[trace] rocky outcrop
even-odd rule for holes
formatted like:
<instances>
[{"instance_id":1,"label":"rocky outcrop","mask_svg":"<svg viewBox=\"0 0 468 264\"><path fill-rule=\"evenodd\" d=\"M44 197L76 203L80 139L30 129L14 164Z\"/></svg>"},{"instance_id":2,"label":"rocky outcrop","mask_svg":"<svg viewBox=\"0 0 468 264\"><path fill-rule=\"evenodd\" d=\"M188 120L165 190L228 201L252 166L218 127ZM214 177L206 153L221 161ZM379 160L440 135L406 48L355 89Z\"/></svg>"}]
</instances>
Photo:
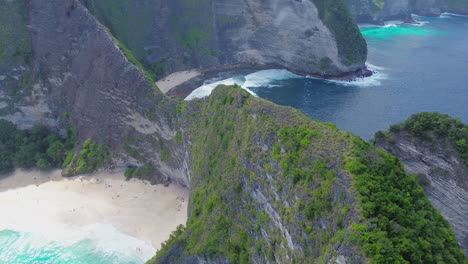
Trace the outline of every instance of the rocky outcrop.
<instances>
[{"instance_id":1,"label":"rocky outcrop","mask_svg":"<svg viewBox=\"0 0 468 264\"><path fill-rule=\"evenodd\" d=\"M463 263L464 259L449 226L431 205L414 179L405 174L397 159L330 125L311 120L298 111L256 98L237 87L218 87L209 98L187 102L178 102L163 95L154 85L143 67L91 14L80 2L73 0L60 0L4 1L23 5L18 7L30 15L16 26L26 29L24 36L30 36L30 61L25 54L14 58L12 65L30 73L29 85L24 82L16 99L9 93L10 85L0 87L10 111L17 114L16 124L28 119L35 112L38 118L23 124L52 122L57 131L73 126L81 142L89 138L109 146L116 165L137 165L144 169L145 176L154 182L173 180L191 188L189 219L185 228L180 227L151 262L162 263L237 263L366 263L384 258L402 262L428 263L437 257L441 262ZM264 9L248 9L258 21L271 21L272 7L313 7L307 2L246 1ZM178 9L182 16L170 16L169 20L185 19L186 12L196 17L199 6L210 1L160 2L168 7L184 2L186 8ZM178 35L180 42L196 49L203 43L195 29ZM331 48L339 54L344 42L334 42L333 38L345 38L334 25L330 40L316 39L322 44L337 44ZM316 0L318 16L330 18L334 15L321 13L335 2ZM309 16L299 9L292 13L287 9L284 14ZM24 107L37 108L38 101L44 111L26 111ZM289 15L272 22L295 21ZM252 53L268 59L268 50ZM332 68L339 64L331 58L325 64ZM8 73L10 83L22 80ZM11 39L7 39L7 47L14 46ZM5 63L2 72L12 70ZM164 54L162 49L154 54ZM290 45L297 49L297 42ZM169 55L175 51L169 47Z\"/></svg>"},{"instance_id":2,"label":"rocky outcrop","mask_svg":"<svg viewBox=\"0 0 468 264\"><path fill-rule=\"evenodd\" d=\"M75 130L81 142L89 138L109 146L116 155L114 165L118 166L133 165L144 165L153 169L148 177L152 182L176 181L189 186L187 151L181 146L173 145L177 132L171 118L176 103L162 94L160 90L152 84L138 68L127 59L108 32L88 11L80 2L72 0L5 1L0 8L16 8L11 16L2 16L0 19L11 20L9 31L16 27L22 31L7 36L7 49L12 55L0 68L2 79L0 88L2 109L1 118L11 120L22 128L29 128L36 124L44 124L64 134L69 126ZM23 50L17 51L16 41ZM21 33L22 39L12 38Z\"/></svg>"},{"instance_id":3,"label":"rocky outcrop","mask_svg":"<svg viewBox=\"0 0 468 264\"><path fill-rule=\"evenodd\" d=\"M468 14L468 1L464 0L346 0L351 12L359 23L372 23L381 24L385 21L392 20L398 20L411 21L411 14L415 14L423 16L438 16L445 12L450 12L460 14Z\"/></svg>"},{"instance_id":4,"label":"rocky outcrop","mask_svg":"<svg viewBox=\"0 0 468 264\"><path fill-rule=\"evenodd\" d=\"M297 73L327 76L339 76L356 72L363 69L367 52L365 42L351 19L342 1L334 1L332 9L327 1L298 0L268 0L264 1L250 0L240 0L230 1L222 0L188 1L178 0L110 1L82 0L86 5L111 31L122 42L139 58L154 75L156 79L174 72L190 69L209 70L215 68L238 66L259 67L282 67ZM338 22L344 22L339 25L334 25ZM320 1L320 5L313 4Z\"/></svg>"},{"instance_id":5,"label":"rocky outcrop","mask_svg":"<svg viewBox=\"0 0 468 264\"><path fill-rule=\"evenodd\" d=\"M466 255L468 255L468 169L456 150L452 147L452 142L445 137L433 136L429 139L422 140L409 133L404 129L399 130L395 130L385 135L376 137L375 145L398 157L405 165L407 172L416 175L433 205L440 211L453 227L456 233L457 238Z\"/></svg>"},{"instance_id":6,"label":"rocky outcrop","mask_svg":"<svg viewBox=\"0 0 468 264\"><path fill-rule=\"evenodd\" d=\"M465 259L457 243L451 227L432 206L415 179L405 173L403 166L396 158L333 126L310 120L298 111L290 108L278 106L250 95L239 87L220 86L209 97L184 103L180 113L183 121L192 124L183 137L191 147L193 162L191 184L192 188L187 225L178 229L149 263L185 263L202 264L259 263L436 263L435 259L445 262L464 263Z\"/></svg>"},{"instance_id":7,"label":"rocky outcrop","mask_svg":"<svg viewBox=\"0 0 468 264\"><path fill-rule=\"evenodd\" d=\"M176 71L187 68L209 68L247 64L262 67L270 66L285 67L298 72L337 75L362 69L366 54L365 42L354 23L348 23L341 27L327 25L320 17L330 8L323 4L317 8L312 1L241 1L237 2L203 1L195 4L189 1L101 1L97 2L84 1L109 28L102 26L82 3L76 0L58 1L1 0L0 54L0 117L12 121L23 129L42 123L65 135L69 125L75 129L81 142L89 138L108 145L116 153L125 153L115 159L118 165L147 165L154 168L154 181L173 179L188 186L190 165L188 149L173 143L184 128L173 125L177 120L174 109L177 102L165 96L151 82L156 73ZM343 35L343 29L360 37L352 46L336 40L353 34ZM113 38L109 31L114 33L125 45ZM134 56L144 58L142 66ZM340 13L345 18L350 15ZM134 53L126 48L125 43Z\"/></svg>"}]
</instances>

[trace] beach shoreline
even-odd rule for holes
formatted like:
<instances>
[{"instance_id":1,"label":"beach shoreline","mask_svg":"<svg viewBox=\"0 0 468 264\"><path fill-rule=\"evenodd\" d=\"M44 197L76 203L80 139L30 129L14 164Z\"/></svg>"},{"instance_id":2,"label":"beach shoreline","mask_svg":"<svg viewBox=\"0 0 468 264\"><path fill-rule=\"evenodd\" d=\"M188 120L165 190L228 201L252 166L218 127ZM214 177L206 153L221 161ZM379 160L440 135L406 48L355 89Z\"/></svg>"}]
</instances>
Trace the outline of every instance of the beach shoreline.
<instances>
[{"instance_id":1,"label":"beach shoreline","mask_svg":"<svg viewBox=\"0 0 468 264\"><path fill-rule=\"evenodd\" d=\"M34 170L29 171L18 169L9 176L0 178L0 208L2 208L2 221L0 221L0 230L11 230L23 232L41 233L51 239L62 241L72 240L81 230L98 225L110 225L122 233L136 239L139 243L133 249L135 254L150 258L161 245L180 224L186 225L187 215L188 190L175 184L167 186L161 185L152 185L148 182L136 179L126 180L122 172L101 172L90 175L67 178L61 177L60 170L54 170L47 172L42 172ZM140 248L139 244L146 243L145 248Z\"/></svg>"},{"instance_id":2,"label":"beach shoreline","mask_svg":"<svg viewBox=\"0 0 468 264\"><path fill-rule=\"evenodd\" d=\"M161 91L166 94L169 91L173 88L178 86L202 74L200 71L196 70L187 70L189 71L185 71L175 72L171 74L156 82L156 84Z\"/></svg>"}]
</instances>

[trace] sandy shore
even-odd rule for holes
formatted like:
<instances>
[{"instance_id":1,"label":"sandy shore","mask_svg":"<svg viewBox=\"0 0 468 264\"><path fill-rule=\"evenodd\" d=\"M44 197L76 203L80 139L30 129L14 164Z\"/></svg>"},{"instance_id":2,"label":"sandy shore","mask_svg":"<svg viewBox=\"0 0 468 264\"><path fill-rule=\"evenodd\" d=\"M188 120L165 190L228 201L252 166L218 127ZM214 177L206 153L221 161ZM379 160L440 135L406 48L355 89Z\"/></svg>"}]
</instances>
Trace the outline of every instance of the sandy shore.
<instances>
[{"instance_id":1,"label":"sandy shore","mask_svg":"<svg viewBox=\"0 0 468 264\"><path fill-rule=\"evenodd\" d=\"M73 235L68 230L79 230L84 227L99 224L111 225L121 232L150 244L154 252L144 253L151 256L178 226L186 223L187 217L188 190L175 185L165 187L161 185L152 185L140 180L134 180L126 181L122 173L99 173L88 176L82 176L71 178L61 178L59 170L47 172L16 170L11 176L0 179L0 205L1 211L0 230L8 229L29 232L41 232L50 237L59 237Z\"/></svg>"},{"instance_id":2,"label":"sandy shore","mask_svg":"<svg viewBox=\"0 0 468 264\"><path fill-rule=\"evenodd\" d=\"M177 72L173 73L162 79L156 82L156 84L160 89L163 93L166 93L171 89L191 79L200 75L201 74L199 71L193 70L189 70L191 71L185 71Z\"/></svg>"}]
</instances>

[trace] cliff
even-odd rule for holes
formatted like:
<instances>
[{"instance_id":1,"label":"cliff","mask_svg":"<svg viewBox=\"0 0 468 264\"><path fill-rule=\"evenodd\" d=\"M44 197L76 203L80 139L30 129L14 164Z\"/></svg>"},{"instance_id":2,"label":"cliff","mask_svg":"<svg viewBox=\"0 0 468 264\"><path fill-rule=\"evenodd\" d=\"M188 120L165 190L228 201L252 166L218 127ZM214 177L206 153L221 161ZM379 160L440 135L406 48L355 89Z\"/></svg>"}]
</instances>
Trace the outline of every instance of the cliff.
<instances>
[{"instance_id":1,"label":"cliff","mask_svg":"<svg viewBox=\"0 0 468 264\"><path fill-rule=\"evenodd\" d=\"M90 137L99 143L108 145L115 155L114 163L119 166L144 166L149 169L152 182L159 182L173 180L188 186L187 170L174 164L184 163L186 153L172 143L177 133L171 118L177 103L164 96L145 73L138 68L142 66L135 60L130 61L124 53L130 55L123 45L118 44L108 32L88 11L79 1L46 0L30 1L12 1L2 0L0 5L3 12L14 14L0 17L6 22L0 27L2 47L6 47L6 57L1 61L0 112L2 119L10 120L23 129L30 128L36 124L43 124L65 135L68 127L73 127L81 143ZM173 159L166 159L169 154Z\"/></svg>"},{"instance_id":2,"label":"cliff","mask_svg":"<svg viewBox=\"0 0 468 264\"><path fill-rule=\"evenodd\" d=\"M130 49L156 79L174 72L190 69L210 70L225 67L277 67L286 68L296 73L326 76L339 76L354 73L363 69L367 54L366 43L352 19L343 1L327 1L319 0L291 1L269 0L265 1L245 0L226 1L222 0L208 0L192 1L180 0L106 1L83 0L83 2L96 17L121 41Z\"/></svg>"},{"instance_id":3,"label":"cliff","mask_svg":"<svg viewBox=\"0 0 468 264\"><path fill-rule=\"evenodd\" d=\"M180 112L181 121L190 125L182 137L191 150L193 163L191 178L192 193L190 201L189 218L186 227L179 228L150 263L437 263L465 263L465 259L448 224L432 206L414 177L407 175L398 159L379 150L351 134L342 132L332 125L313 121L294 109L275 105L267 101L250 96L247 92L235 87L218 87L209 98L192 101L183 105Z\"/></svg>"},{"instance_id":4,"label":"cliff","mask_svg":"<svg viewBox=\"0 0 468 264\"><path fill-rule=\"evenodd\" d=\"M60 132L72 127L76 131L79 142L85 142L75 160L79 163L84 151L104 152L103 161L109 149L114 166L130 166L127 176L146 178L155 183L173 181L186 185L191 191L189 218L186 227L180 227L151 262L162 263L381 263L466 263L465 259L447 222L431 205L414 178L407 175L396 158L331 125L313 121L292 108L282 107L254 97L237 87L218 87L209 98L187 102L180 102L164 96L154 84L152 73L136 59L136 55L102 26L80 2L72 0L51 0L17 1L1 0L1 12L15 12L21 15L8 16L0 30L8 61L2 60L1 74L9 84L0 86L4 117L26 128L41 122ZM336 26L343 22L337 14L343 7L339 2L315 1L318 16ZM26 45L20 50L14 34L21 34ZM283 4L306 8L311 5L308 1ZM347 36L335 27L334 36L338 39ZM271 19L267 7L264 16L257 15L257 19ZM198 6L189 1L182 1L196 11ZM195 33L181 38L185 44ZM30 75L26 80L15 72ZM178 1L165 3L169 7ZM142 18L146 9L140 9ZM274 1L263 1L269 5Z\"/></svg>"},{"instance_id":5,"label":"cliff","mask_svg":"<svg viewBox=\"0 0 468 264\"><path fill-rule=\"evenodd\" d=\"M389 132L381 132L376 135L375 144L396 156L403 162L408 173L416 175L433 205L440 211L453 227L459 242L464 251L468 255L468 146L468 126L455 119L448 116L435 113L424 113L413 116L403 124L392 127Z\"/></svg>"},{"instance_id":6,"label":"cliff","mask_svg":"<svg viewBox=\"0 0 468 264\"><path fill-rule=\"evenodd\" d=\"M448 12L460 14L468 14L468 1L464 0L346 0L348 7L358 22L363 23L372 23L381 24L385 21L392 20L398 20L411 21L411 14L415 14L423 16L439 16L444 12Z\"/></svg>"}]
</instances>

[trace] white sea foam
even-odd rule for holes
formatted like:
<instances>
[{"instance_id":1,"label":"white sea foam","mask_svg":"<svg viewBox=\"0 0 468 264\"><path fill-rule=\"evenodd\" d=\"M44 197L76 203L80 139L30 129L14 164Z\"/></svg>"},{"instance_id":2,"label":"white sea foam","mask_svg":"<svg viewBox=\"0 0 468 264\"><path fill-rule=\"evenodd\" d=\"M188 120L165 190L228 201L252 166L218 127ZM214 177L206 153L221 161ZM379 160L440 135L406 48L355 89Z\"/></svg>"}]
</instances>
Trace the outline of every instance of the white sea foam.
<instances>
[{"instance_id":1,"label":"white sea foam","mask_svg":"<svg viewBox=\"0 0 468 264\"><path fill-rule=\"evenodd\" d=\"M290 79L304 78L303 76L297 75L286 70L282 69L270 69L268 70L263 70L255 72L246 76L245 75L246 82L242 85L245 87L252 87L250 88L259 87L273 87L278 85L272 85L271 82L278 81Z\"/></svg>"},{"instance_id":2,"label":"white sea foam","mask_svg":"<svg viewBox=\"0 0 468 264\"><path fill-rule=\"evenodd\" d=\"M187 199L185 191L175 186L154 186L138 180L126 181L122 171L114 174L104 172L85 177L61 178L59 169L47 173L17 170L14 174L0 181L0 207L2 211L0 226L0 231L11 230L28 237L22 238L11 251L20 250L22 245L31 246L36 251L51 247L56 251L80 248L82 244L86 244L86 251L93 251L117 258L140 260L135 262L105 262L109 263L142 263L152 257L160 243L166 240L177 225L186 222L185 202ZM0 264L3 257L0 249Z\"/></svg>"},{"instance_id":3,"label":"white sea foam","mask_svg":"<svg viewBox=\"0 0 468 264\"><path fill-rule=\"evenodd\" d=\"M405 23L401 21L387 21L383 23L385 24L383 25L377 25L375 24L361 23L357 25L361 28L381 28L398 27Z\"/></svg>"},{"instance_id":4,"label":"white sea foam","mask_svg":"<svg viewBox=\"0 0 468 264\"><path fill-rule=\"evenodd\" d=\"M457 17L468 17L468 15L457 14L453 13L445 12L443 13L442 13L440 17L443 18L453 18L454 16Z\"/></svg>"},{"instance_id":5,"label":"white sea foam","mask_svg":"<svg viewBox=\"0 0 468 264\"><path fill-rule=\"evenodd\" d=\"M429 21L425 20L427 18L425 17L414 14L411 15L412 19L416 22L415 23L411 23L411 25L421 27L426 25L429 24Z\"/></svg>"},{"instance_id":6,"label":"white sea foam","mask_svg":"<svg viewBox=\"0 0 468 264\"><path fill-rule=\"evenodd\" d=\"M245 81L237 78L230 78L219 81L213 82L207 82L198 88L192 91L185 99L187 101L192 100L196 98L201 98L209 96L214 89L219 85L233 85L238 84L236 85L242 86L243 85Z\"/></svg>"},{"instance_id":7,"label":"white sea foam","mask_svg":"<svg viewBox=\"0 0 468 264\"><path fill-rule=\"evenodd\" d=\"M279 86L271 83L273 82L283 80L298 78L305 78L303 77L292 73L286 70L282 69L270 69L268 70L263 70L252 73L245 76L244 77L240 76L230 78L219 81L213 82L207 82L200 87L196 89L185 98L185 100L191 100L195 98L202 98L210 95L213 90L219 85L238 85L253 95L257 96L250 88L263 87L274 87Z\"/></svg>"},{"instance_id":8,"label":"white sea foam","mask_svg":"<svg viewBox=\"0 0 468 264\"><path fill-rule=\"evenodd\" d=\"M330 83L334 83L346 86L368 87L373 87L382 85L382 81L388 78L388 75L384 73L385 68L370 64L371 63L366 63L367 68L374 73L371 76L365 77L356 78L356 79L350 81L332 80L325 80L325 81Z\"/></svg>"},{"instance_id":9,"label":"white sea foam","mask_svg":"<svg viewBox=\"0 0 468 264\"><path fill-rule=\"evenodd\" d=\"M219 85L238 85L252 94L253 96L258 96L250 89L260 87L265 87L272 88L280 85L274 83L282 80L306 78L321 80L325 82L333 83L348 86L357 86L362 87L377 86L381 85L381 81L387 78L387 75L383 72L384 68L367 63L367 68L373 72L373 75L368 77L357 78L351 81L331 80L308 76L306 77L295 74L283 69L271 69L258 71L247 75L243 77L239 76L226 79L220 81L210 82L209 81L200 87L192 91L185 99L187 101L197 98L201 98L209 96L214 89Z\"/></svg>"},{"instance_id":10,"label":"white sea foam","mask_svg":"<svg viewBox=\"0 0 468 264\"><path fill-rule=\"evenodd\" d=\"M155 250L150 244L121 232L117 230L113 225L98 223L91 225L78 228L69 227L56 223L50 223L56 226L55 230L35 228L28 228L27 232L18 228L8 230L18 232L20 238L7 248L10 252L3 252L10 254L16 254L27 251L32 255L39 255L48 249L50 251L59 254L66 248L71 248L82 243L87 243L87 249L113 259L125 259L138 260L142 263L154 256ZM66 258L66 256L56 256L59 258ZM1 258L5 257L0 254ZM9 256L13 258L16 256Z\"/></svg>"}]
</instances>

